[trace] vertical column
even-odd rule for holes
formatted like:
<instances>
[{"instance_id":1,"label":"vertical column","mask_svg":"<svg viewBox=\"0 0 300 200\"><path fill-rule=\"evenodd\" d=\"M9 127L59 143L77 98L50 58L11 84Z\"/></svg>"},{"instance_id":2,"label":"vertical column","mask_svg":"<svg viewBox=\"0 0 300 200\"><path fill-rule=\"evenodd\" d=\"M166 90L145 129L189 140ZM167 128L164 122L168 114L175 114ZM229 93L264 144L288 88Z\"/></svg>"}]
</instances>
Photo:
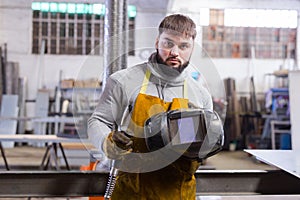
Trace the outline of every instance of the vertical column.
<instances>
[{"instance_id":1,"label":"vertical column","mask_svg":"<svg viewBox=\"0 0 300 200\"><path fill-rule=\"evenodd\" d=\"M299 90L300 80L300 71L290 71L289 74L289 90L290 110L291 130L292 145L292 149L293 151L296 164L296 170L299 175L300 173L300 156L299 158L300 152L300 125L299 121L300 117L300 106L299 102L300 96Z\"/></svg>"},{"instance_id":2,"label":"vertical column","mask_svg":"<svg viewBox=\"0 0 300 200\"><path fill-rule=\"evenodd\" d=\"M126 49L127 49L126 45L128 44L128 39L124 33L126 33L128 28L127 29L128 24L124 18L127 18L127 5L126 0L106 0L105 4L106 10L105 16L104 31L104 69L103 86L105 86L106 80L111 74L119 70L127 67Z\"/></svg>"},{"instance_id":3,"label":"vertical column","mask_svg":"<svg viewBox=\"0 0 300 200\"><path fill-rule=\"evenodd\" d=\"M128 5L127 0L121 0L123 1L123 5L121 9L122 9L122 35L120 39L121 39L121 54L122 52L121 59L121 68L123 69L127 68L127 64L128 46L128 39L129 35L128 30L129 25L128 24Z\"/></svg>"},{"instance_id":4,"label":"vertical column","mask_svg":"<svg viewBox=\"0 0 300 200\"><path fill-rule=\"evenodd\" d=\"M296 55L295 62L296 62L294 66L296 66L299 70L300 68L300 60L299 62L300 56L300 8L298 11L297 29L296 40L296 53L295 57Z\"/></svg>"}]
</instances>

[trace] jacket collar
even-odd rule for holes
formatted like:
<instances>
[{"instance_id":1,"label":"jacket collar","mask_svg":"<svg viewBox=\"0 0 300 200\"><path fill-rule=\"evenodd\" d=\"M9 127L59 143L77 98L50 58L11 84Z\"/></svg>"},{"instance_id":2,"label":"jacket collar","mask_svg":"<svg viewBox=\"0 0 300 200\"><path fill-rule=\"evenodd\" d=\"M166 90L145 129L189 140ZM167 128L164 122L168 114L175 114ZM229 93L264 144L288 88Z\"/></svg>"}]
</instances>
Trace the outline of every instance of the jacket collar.
<instances>
[{"instance_id":1,"label":"jacket collar","mask_svg":"<svg viewBox=\"0 0 300 200\"><path fill-rule=\"evenodd\" d=\"M184 80L187 78L187 70L183 70L181 73L174 69L166 65L158 63L157 60L157 56L156 58L157 53L155 52L149 57L148 61L148 65L151 72L154 76L154 80L151 81L157 82L161 84L166 84L175 86L178 85L183 85Z\"/></svg>"}]
</instances>

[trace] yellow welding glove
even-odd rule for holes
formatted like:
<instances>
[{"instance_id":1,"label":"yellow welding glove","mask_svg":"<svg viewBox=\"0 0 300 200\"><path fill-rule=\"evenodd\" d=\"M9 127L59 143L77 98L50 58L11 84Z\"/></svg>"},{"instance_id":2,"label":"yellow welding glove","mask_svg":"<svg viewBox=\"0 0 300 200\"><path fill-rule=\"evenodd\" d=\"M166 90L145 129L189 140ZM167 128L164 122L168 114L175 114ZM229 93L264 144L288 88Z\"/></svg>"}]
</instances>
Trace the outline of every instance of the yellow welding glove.
<instances>
[{"instance_id":1,"label":"yellow welding glove","mask_svg":"<svg viewBox=\"0 0 300 200\"><path fill-rule=\"evenodd\" d=\"M103 146L103 150L107 157L114 160L119 159L124 155L128 154L129 153L133 151L132 146L133 142L124 131L112 131L107 137L104 141Z\"/></svg>"}]
</instances>

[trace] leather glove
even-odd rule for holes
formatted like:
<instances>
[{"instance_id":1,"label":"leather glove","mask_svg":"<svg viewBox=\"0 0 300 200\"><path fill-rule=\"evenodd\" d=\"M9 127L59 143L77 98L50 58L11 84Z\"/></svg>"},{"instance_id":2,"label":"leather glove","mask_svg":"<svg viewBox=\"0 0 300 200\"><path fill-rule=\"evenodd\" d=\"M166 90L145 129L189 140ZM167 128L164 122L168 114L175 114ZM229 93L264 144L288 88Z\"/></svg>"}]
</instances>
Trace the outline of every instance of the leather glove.
<instances>
[{"instance_id":1,"label":"leather glove","mask_svg":"<svg viewBox=\"0 0 300 200\"><path fill-rule=\"evenodd\" d=\"M128 154L128 153L132 152L132 146L133 142L128 135L123 131L112 131L104 141L103 145L103 149L107 157L111 159L119 159L124 155Z\"/></svg>"}]
</instances>

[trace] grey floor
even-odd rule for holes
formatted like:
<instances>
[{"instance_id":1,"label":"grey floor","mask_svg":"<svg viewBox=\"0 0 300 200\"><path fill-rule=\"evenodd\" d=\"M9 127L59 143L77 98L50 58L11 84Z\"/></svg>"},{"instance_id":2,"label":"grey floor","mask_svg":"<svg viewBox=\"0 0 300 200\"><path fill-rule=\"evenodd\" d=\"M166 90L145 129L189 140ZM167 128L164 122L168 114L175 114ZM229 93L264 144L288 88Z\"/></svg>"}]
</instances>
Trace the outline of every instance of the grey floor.
<instances>
[{"instance_id":1,"label":"grey floor","mask_svg":"<svg viewBox=\"0 0 300 200\"><path fill-rule=\"evenodd\" d=\"M233 170L235 169L240 170L272 170L277 168L258 161L247 153L243 151L222 151L216 155L207 159L201 167L203 169ZM21 146L17 146L13 148L6 148L5 151L8 162L12 169L32 169L37 168L41 164L42 158L45 152L45 148L41 147ZM0 158L0 170L4 170L4 163L2 158ZM72 166L72 169L76 169L80 166Z\"/></svg>"},{"instance_id":2,"label":"grey floor","mask_svg":"<svg viewBox=\"0 0 300 200\"><path fill-rule=\"evenodd\" d=\"M200 169L234 170L276 170L277 168L258 161L255 158L243 151L223 151L218 154L212 157L207 159ZM45 152L45 148L38 147L22 146L17 146L17 147L5 149L7 160L12 170L31 170L37 168L37 170L40 164L41 164L42 158ZM240 200L238 199L253 200L253 199L260 200L300 200L300 195L287 195L283 196L265 195L255 195L233 196L203 196L197 197L197 200ZM5 171L3 159L0 157L0 170ZM0 198L4 200L24 200L28 198ZM88 200L88 197L79 197L77 198L69 198L72 200ZM30 198L33 200L43 199L44 200L51 199L49 198ZM72 169L79 169L79 166L72 166ZM67 198L55 198L56 200L65 199Z\"/></svg>"}]
</instances>

